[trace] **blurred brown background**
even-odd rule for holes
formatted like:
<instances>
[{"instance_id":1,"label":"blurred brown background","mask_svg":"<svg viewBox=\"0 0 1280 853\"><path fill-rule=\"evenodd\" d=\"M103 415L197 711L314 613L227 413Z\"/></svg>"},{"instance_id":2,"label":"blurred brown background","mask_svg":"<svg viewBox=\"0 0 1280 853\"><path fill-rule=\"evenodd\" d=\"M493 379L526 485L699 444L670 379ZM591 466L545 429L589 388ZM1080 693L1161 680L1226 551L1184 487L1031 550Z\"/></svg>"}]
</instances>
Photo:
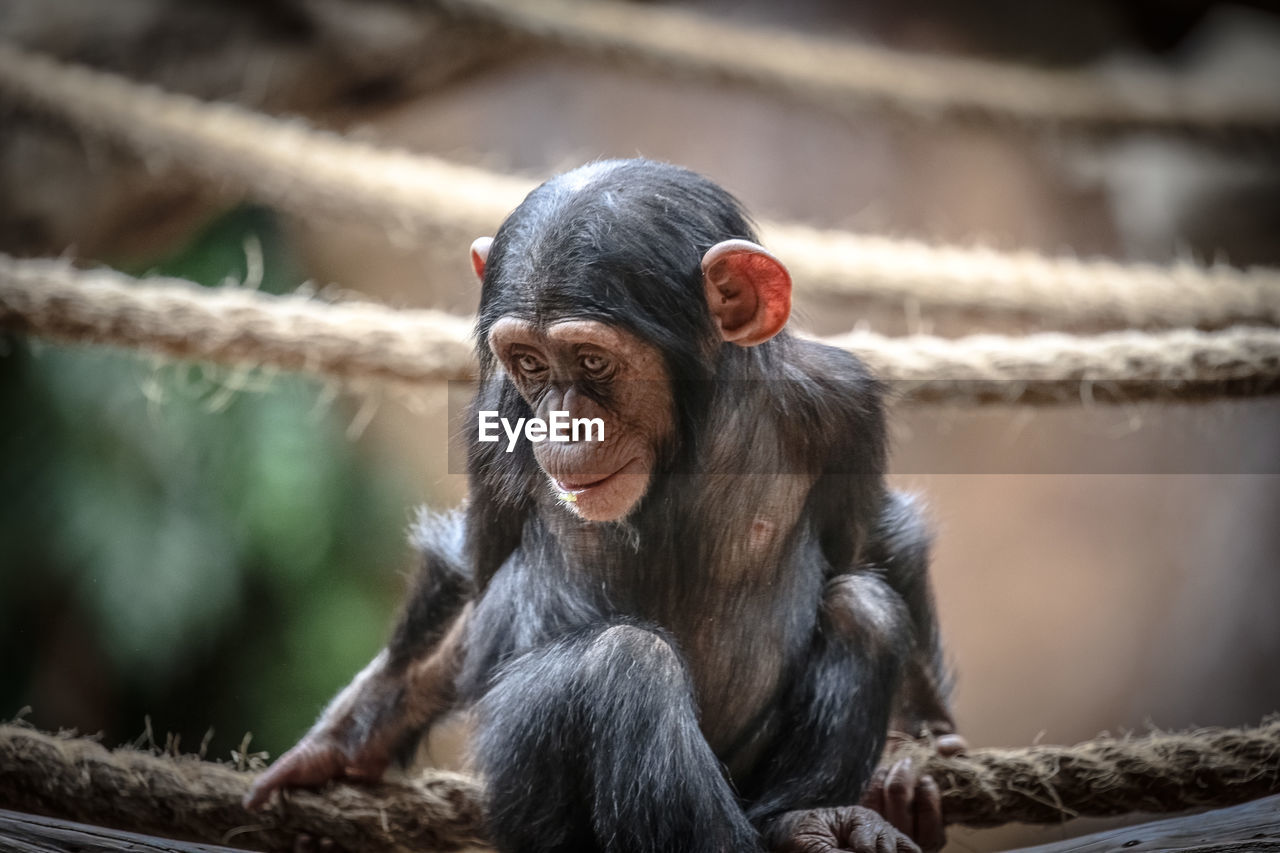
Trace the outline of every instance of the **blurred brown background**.
<instances>
[{"instance_id":1,"label":"blurred brown background","mask_svg":"<svg viewBox=\"0 0 1280 853\"><path fill-rule=\"evenodd\" d=\"M191 94L293 115L376 142L540 177L596 157L643 155L699 169L736 193L758 217L937 241L1126 259L1280 265L1280 152L1274 139L1092 132L976 120L959 122L865 111L850 115L730 86L680 80L441 26L427 3L330 0L200 3L153 0L12 0L0 8L0 36ZM895 414L896 480L927 497L939 525L935 576L943 627L958 675L956 697L961 728L976 746L1076 741L1104 731L1254 723L1280 707L1280 409L1273 399L1203 404L972 410L900 407ZM1275 90L1280 74L1280 19L1275 4L1101 0L962 2L691 2L681 4L713 16L895 47L1063 68L1151 67L1223 86L1223 92ZM0 250L19 255L66 254L140 271L174 255L236 203L175 169L161 171L44 120L6 108L0 126ZM467 314L477 299L463 243L431 243L356 225L272 218L303 277L359 291L396 305L432 305ZM119 691L84 677L99 631L29 578L37 565L15 557L0 568L6 596L30 595L74 630L14 629L6 633L7 716L29 702L38 725L137 734L141 720L120 718ZM374 411L369 427L347 441L363 464L399 475L392 499L446 506L458 501L466 484L447 470L443 390L412 401L357 394L321 404L322 416L348 427ZM344 634L341 601L319 625L347 637L355 661L379 646L405 560L394 542L383 545L367 620ZM800 326L828 334L863 322L882 332L960 330L911 309L866 319L845 308L800 304ZM1060 830L955 831L950 850L996 849L1096 827L1079 821ZM252 666L267 687L307 654L304 644L263 653ZM236 732L261 725L251 718L205 719L188 707L189 718L156 719L156 728L214 725ZM317 676L316 696L335 690L355 671L345 657ZM248 610L261 625L292 619L288 595L270 612ZM57 538L76 535L63 517L28 535ZM147 395L134 387L114 405L144 409ZM222 660L222 671L235 683L237 662Z\"/></svg>"}]
</instances>

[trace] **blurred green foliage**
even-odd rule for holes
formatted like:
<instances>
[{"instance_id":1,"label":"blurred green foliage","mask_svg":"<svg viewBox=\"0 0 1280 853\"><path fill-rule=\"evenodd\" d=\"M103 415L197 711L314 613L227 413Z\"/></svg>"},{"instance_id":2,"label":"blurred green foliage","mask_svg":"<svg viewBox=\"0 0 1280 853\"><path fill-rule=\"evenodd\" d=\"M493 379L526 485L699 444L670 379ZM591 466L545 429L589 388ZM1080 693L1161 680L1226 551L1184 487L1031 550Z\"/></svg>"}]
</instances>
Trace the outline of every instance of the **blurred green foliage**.
<instances>
[{"instance_id":1,"label":"blurred green foliage","mask_svg":"<svg viewBox=\"0 0 1280 853\"><path fill-rule=\"evenodd\" d=\"M54 346L18 337L0 338L0 661L0 719L32 704L31 720L42 728L103 729L108 744L136 738L149 714L156 734L181 733L185 747L194 748L209 727L217 729L210 754L223 757L251 730L254 748L278 754L302 733L325 702L381 645L410 561L403 534L410 490L401 473L377 470L345 432L351 415L313 379L171 363L104 348ZM298 286L303 274L269 211L243 207L214 222L187 249L147 270L212 285L261 277L261 289L278 293Z\"/></svg>"}]
</instances>

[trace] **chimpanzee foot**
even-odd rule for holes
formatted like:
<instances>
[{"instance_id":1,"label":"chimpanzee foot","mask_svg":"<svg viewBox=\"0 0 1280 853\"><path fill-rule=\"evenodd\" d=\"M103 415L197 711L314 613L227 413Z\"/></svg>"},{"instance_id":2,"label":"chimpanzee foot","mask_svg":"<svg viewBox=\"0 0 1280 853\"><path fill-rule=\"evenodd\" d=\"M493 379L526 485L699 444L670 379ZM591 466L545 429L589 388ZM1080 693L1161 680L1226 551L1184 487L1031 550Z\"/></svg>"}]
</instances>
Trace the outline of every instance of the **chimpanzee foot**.
<instances>
[{"instance_id":1,"label":"chimpanzee foot","mask_svg":"<svg viewBox=\"0 0 1280 853\"><path fill-rule=\"evenodd\" d=\"M775 853L833 853L838 850L853 853L920 853L920 848L907 836L894 827L885 817L870 809L859 806L841 807L792 812L780 818L785 837L781 844L775 847Z\"/></svg>"}]
</instances>

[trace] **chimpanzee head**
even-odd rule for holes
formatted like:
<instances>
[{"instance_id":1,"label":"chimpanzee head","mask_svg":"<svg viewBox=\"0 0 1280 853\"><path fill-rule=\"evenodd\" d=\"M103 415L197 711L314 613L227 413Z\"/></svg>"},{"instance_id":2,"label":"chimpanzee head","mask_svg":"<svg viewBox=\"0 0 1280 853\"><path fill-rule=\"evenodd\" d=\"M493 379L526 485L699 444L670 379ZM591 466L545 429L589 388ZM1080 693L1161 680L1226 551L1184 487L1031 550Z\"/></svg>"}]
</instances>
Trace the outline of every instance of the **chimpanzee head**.
<instances>
[{"instance_id":1,"label":"chimpanzee head","mask_svg":"<svg viewBox=\"0 0 1280 853\"><path fill-rule=\"evenodd\" d=\"M753 230L738 202L714 183L685 169L644 160L615 160L589 164L542 184L507 218L493 238L481 237L472 244L472 263L483 284L477 331L482 382L510 382L529 411L508 414L550 419L552 411L568 412L571 419L601 419L604 439L534 444L534 456L553 490L581 517L590 521L621 520L638 504L681 433L695 428L688 403L673 389L719 378L724 346L755 347L780 333L789 316L791 285L785 266L755 242Z\"/></svg>"}]
</instances>

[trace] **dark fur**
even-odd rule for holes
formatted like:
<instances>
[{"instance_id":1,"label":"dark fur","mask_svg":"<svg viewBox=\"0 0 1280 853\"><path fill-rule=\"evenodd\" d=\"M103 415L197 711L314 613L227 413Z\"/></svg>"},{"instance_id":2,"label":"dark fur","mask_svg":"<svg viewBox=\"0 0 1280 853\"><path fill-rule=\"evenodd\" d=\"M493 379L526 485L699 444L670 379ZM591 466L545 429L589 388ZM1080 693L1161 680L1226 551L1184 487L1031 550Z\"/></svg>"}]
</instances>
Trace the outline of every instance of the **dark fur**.
<instances>
[{"instance_id":1,"label":"dark fur","mask_svg":"<svg viewBox=\"0 0 1280 853\"><path fill-rule=\"evenodd\" d=\"M672 381L677 427L648 492L624 522L590 524L579 519L553 497L526 441L508 455L501 444L472 443L467 514L420 528L418 543L430 556L390 646L392 660L411 660L437 641L466 598L475 596L457 688L459 701L478 709L475 757L488 782L491 831L503 850L747 850L787 811L855 803L880 755L903 673L939 685L937 637L927 579L927 532L910 503L885 490L885 420L879 386L849 353L782 335L754 348L720 344L703 292L699 260L712 245L729 238L756 239L738 203L711 182L681 169L642 161L615 161L586 167L536 189L496 234L485 273L477 331L481 376L476 405L513 419L533 414L487 350L487 330L502 316L516 316L538 324L566 318L596 319L624 328L661 350ZM747 535L763 516L785 524L755 545ZM807 478L790 501L781 500L798 477Z\"/></svg>"},{"instance_id":2,"label":"dark fur","mask_svg":"<svg viewBox=\"0 0 1280 853\"><path fill-rule=\"evenodd\" d=\"M411 543L418 553L419 567L412 580L404 606L388 645L390 667L397 671L426 654L440 641L450 620L474 594L474 586L465 550L461 512L438 515L423 510L411 530Z\"/></svg>"}]
</instances>

